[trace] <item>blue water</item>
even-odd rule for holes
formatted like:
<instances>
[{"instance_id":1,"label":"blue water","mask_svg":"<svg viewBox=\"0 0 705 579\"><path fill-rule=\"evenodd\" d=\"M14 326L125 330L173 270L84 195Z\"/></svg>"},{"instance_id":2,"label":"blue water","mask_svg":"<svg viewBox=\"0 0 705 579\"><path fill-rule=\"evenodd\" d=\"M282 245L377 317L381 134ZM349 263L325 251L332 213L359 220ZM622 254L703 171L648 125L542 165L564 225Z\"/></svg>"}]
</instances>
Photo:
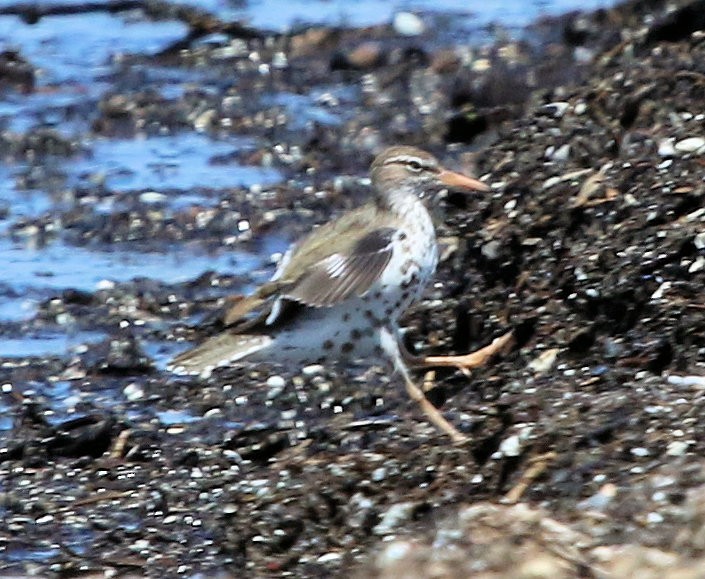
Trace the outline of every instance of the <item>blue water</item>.
<instances>
[{"instance_id":1,"label":"blue water","mask_svg":"<svg viewBox=\"0 0 705 579\"><path fill-rule=\"evenodd\" d=\"M499 24L511 28L523 26L542 16L555 15L574 10L591 10L612 5L614 2L603 0L586 0L582 2L574 0L493 0L488 1L440 0L399 0L395 1L359 0L353 2L342 0L252 0L239 7L240 3L227 0L186 0L184 3L204 8L230 19L241 19L256 28L282 31L297 25L310 24L323 24L357 26L369 26L389 22L395 13L401 11L413 11L422 13L454 13L468 25L477 28L493 24Z\"/></svg>"}]
</instances>

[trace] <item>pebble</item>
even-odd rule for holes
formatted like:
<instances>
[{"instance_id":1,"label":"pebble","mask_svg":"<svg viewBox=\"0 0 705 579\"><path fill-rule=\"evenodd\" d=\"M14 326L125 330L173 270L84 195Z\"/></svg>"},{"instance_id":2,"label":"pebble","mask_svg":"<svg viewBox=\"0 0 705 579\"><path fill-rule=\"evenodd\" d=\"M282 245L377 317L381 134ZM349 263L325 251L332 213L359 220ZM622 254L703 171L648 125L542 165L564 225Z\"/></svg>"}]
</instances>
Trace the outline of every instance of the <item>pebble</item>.
<instances>
[{"instance_id":1,"label":"pebble","mask_svg":"<svg viewBox=\"0 0 705 579\"><path fill-rule=\"evenodd\" d=\"M518 435L512 435L503 441L500 445L499 449L504 456L509 457L515 457L520 455L521 451L521 443L520 439Z\"/></svg>"},{"instance_id":2,"label":"pebble","mask_svg":"<svg viewBox=\"0 0 705 579\"><path fill-rule=\"evenodd\" d=\"M557 176L554 176L549 178L543 183L542 188L544 190L548 189L556 185L561 182L561 177Z\"/></svg>"},{"instance_id":3,"label":"pebble","mask_svg":"<svg viewBox=\"0 0 705 579\"><path fill-rule=\"evenodd\" d=\"M144 390L140 385L135 383L131 383L126 386L123 390L124 395L128 401L132 402L140 400L144 398Z\"/></svg>"},{"instance_id":4,"label":"pebble","mask_svg":"<svg viewBox=\"0 0 705 579\"><path fill-rule=\"evenodd\" d=\"M374 482L380 482L386 478L387 473L387 469L383 467L378 467L380 468L375 469L372 474L371 477Z\"/></svg>"},{"instance_id":5,"label":"pebble","mask_svg":"<svg viewBox=\"0 0 705 579\"><path fill-rule=\"evenodd\" d=\"M499 255L501 247L501 243L497 240L493 240L485 244L481 247L481 252L484 257L489 260L496 260Z\"/></svg>"},{"instance_id":6,"label":"pebble","mask_svg":"<svg viewBox=\"0 0 705 579\"><path fill-rule=\"evenodd\" d=\"M555 102L549 103L540 108L540 109L555 118L561 118L569 108L569 103L564 101L559 101Z\"/></svg>"},{"instance_id":7,"label":"pebble","mask_svg":"<svg viewBox=\"0 0 705 579\"><path fill-rule=\"evenodd\" d=\"M671 282L666 281L661 284L653 293L650 297L653 300L661 299L666 291L668 291L671 287Z\"/></svg>"},{"instance_id":8,"label":"pebble","mask_svg":"<svg viewBox=\"0 0 705 579\"><path fill-rule=\"evenodd\" d=\"M317 563L327 563L337 561L342 559L342 554L337 552L330 552L322 555L317 558Z\"/></svg>"},{"instance_id":9,"label":"pebble","mask_svg":"<svg viewBox=\"0 0 705 579\"><path fill-rule=\"evenodd\" d=\"M402 36L417 36L423 34L425 30L425 26L422 19L414 13L403 11L394 15L392 25L395 31Z\"/></svg>"},{"instance_id":10,"label":"pebble","mask_svg":"<svg viewBox=\"0 0 705 579\"><path fill-rule=\"evenodd\" d=\"M271 388L275 388L277 389L282 388L286 385L286 381L282 376L276 375L271 375L266 381L266 385Z\"/></svg>"},{"instance_id":11,"label":"pebble","mask_svg":"<svg viewBox=\"0 0 705 579\"><path fill-rule=\"evenodd\" d=\"M615 484L607 483L601 487L599 491L590 497L578 503L578 507L585 510L598 511L604 511L615 497L617 493L617 488Z\"/></svg>"},{"instance_id":12,"label":"pebble","mask_svg":"<svg viewBox=\"0 0 705 579\"><path fill-rule=\"evenodd\" d=\"M392 504L384 514L380 522L373 529L373 533L377 535L385 535L390 533L402 523L410 519L414 509L416 508L416 503L411 501Z\"/></svg>"},{"instance_id":13,"label":"pebble","mask_svg":"<svg viewBox=\"0 0 705 579\"><path fill-rule=\"evenodd\" d=\"M558 348L553 348L541 353L540 355L535 358L528 364L528 368L535 373L542 373L551 369L555 363L559 350Z\"/></svg>"},{"instance_id":14,"label":"pebble","mask_svg":"<svg viewBox=\"0 0 705 579\"><path fill-rule=\"evenodd\" d=\"M395 541L387 546L380 554L377 559L377 564L379 568L384 568L388 566L393 565L408 558L413 552L415 547L413 543L406 541Z\"/></svg>"},{"instance_id":15,"label":"pebble","mask_svg":"<svg viewBox=\"0 0 705 579\"><path fill-rule=\"evenodd\" d=\"M705 249L705 232L702 232L695 236L694 240L693 241L694 244L697 249Z\"/></svg>"},{"instance_id":16,"label":"pebble","mask_svg":"<svg viewBox=\"0 0 705 579\"><path fill-rule=\"evenodd\" d=\"M695 273L704 269L705 269L705 257L700 256L689 266L688 271L690 273Z\"/></svg>"},{"instance_id":17,"label":"pebble","mask_svg":"<svg viewBox=\"0 0 705 579\"><path fill-rule=\"evenodd\" d=\"M570 145L566 143L554 151L550 158L554 161L563 162L569 159L571 149Z\"/></svg>"},{"instance_id":18,"label":"pebble","mask_svg":"<svg viewBox=\"0 0 705 579\"><path fill-rule=\"evenodd\" d=\"M682 456L687 452L689 445L686 441L676 440L669 443L667 447L666 454L673 457Z\"/></svg>"},{"instance_id":19,"label":"pebble","mask_svg":"<svg viewBox=\"0 0 705 579\"><path fill-rule=\"evenodd\" d=\"M664 139L659 142L658 149L658 155L664 157L672 157L676 155L676 150L673 144L673 139Z\"/></svg>"},{"instance_id":20,"label":"pebble","mask_svg":"<svg viewBox=\"0 0 705 579\"><path fill-rule=\"evenodd\" d=\"M157 204L165 202L168 198L167 195L153 191L148 191L140 194L139 198L140 202L147 204Z\"/></svg>"},{"instance_id":21,"label":"pebble","mask_svg":"<svg viewBox=\"0 0 705 579\"><path fill-rule=\"evenodd\" d=\"M303 367L301 371L303 375L308 376L312 376L323 373L324 369L323 365L317 364L308 365Z\"/></svg>"},{"instance_id":22,"label":"pebble","mask_svg":"<svg viewBox=\"0 0 705 579\"><path fill-rule=\"evenodd\" d=\"M676 151L683 154L692 153L699 154L705 152L705 139L701 137L690 137L677 142L674 146Z\"/></svg>"},{"instance_id":23,"label":"pebble","mask_svg":"<svg viewBox=\"0 0 705 579\"><path fill-rule=\"evenodd\" d=\"M666 379L668 383L676 386L689 387L695 386L696 387L705 388L705 376L691 375L682 376L676 375L669 375Z\"/></svg>"}]
</instances>

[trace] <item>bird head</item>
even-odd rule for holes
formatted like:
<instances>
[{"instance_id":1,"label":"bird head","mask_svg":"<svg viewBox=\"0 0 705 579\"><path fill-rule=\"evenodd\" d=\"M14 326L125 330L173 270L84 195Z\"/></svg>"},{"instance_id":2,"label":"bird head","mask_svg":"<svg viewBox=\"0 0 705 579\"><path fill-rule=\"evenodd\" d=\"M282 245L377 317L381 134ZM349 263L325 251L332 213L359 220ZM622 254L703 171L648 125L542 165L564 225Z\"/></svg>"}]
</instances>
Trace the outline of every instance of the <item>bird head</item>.
<instances>
[{"instance_id":1,"label":"bird head","mask_svg":"<svg viewBox=\"0 0 705 579\"><path fill-rule=\"evenodd\" d=\"M422 199L442 189L489 191L489 187L481 181L449 170L443 167L435 157L429 153L418 148L406 146L389 147L376 157L371 166L371 175L372 183L378 194L383 197L411 193Z\"/></svg>"}]
</instances>

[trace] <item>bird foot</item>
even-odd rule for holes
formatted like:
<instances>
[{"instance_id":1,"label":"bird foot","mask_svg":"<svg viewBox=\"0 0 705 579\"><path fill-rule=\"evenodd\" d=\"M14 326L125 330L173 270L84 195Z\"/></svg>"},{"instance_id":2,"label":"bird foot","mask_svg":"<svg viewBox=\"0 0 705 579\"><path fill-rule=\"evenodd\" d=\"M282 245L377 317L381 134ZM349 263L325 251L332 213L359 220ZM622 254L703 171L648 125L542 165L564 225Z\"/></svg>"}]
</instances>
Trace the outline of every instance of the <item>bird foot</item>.
<instances>
[{"instance_id":1,"label":"bird foot","mask_svg":"<svg viewBox=\"0 0 705 579\"><path fill-rule=\"evenodd\" d=\"M468 376L470 374L470 370L482 366L492 357L497 354L508 350L514 342L513 332L511 331L496 339L490 344L474 352L465 355L447 356L439 356L411 357L410 361L413 366L418 367L456 367Z\"/></svg>"}]
</instances>

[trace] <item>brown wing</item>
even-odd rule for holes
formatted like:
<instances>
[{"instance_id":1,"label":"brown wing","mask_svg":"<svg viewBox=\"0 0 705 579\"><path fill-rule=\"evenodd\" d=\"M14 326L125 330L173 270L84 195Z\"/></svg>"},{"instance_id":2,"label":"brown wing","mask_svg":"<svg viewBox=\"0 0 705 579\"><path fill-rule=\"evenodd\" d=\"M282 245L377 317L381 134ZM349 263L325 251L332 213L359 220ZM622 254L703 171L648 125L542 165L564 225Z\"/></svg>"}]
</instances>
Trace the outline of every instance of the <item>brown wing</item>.
<instances>
[{"instance_id":1,"label":"brown wing","mask_svg":"<svg viewBox=\"0 0 705 579\"><path fill-rule=\"evenodd\" d=\"M273 301L279 289L279 284L276 282L268 282L263 285L253 294L243 298L230 307L223 318L224 325L231 326L246 321L254 321L267 316L268 312L271 308L267 307L268 302Z\"/></svg>"},{"instance_id":2,"label":"brown wing","mask_svg":"<svg viewBox=\"0 0 705 579\"><path fill-rule=\"evenodd\" d=\"M390 227L381 227L368 233L356 241L348 253L335 252L308 267L306 271L288 288L281 293L284 298L314 307L329 307L352 296L363 296L380 277L390 261L393 251L392 241L396 230Z\"/></svg>"},{"instance_id":3,"label":"brown wing","mask_svg":"<svg viewBox=\"0 0 705 579\"><path fill-rule=\"evenodd\" d=\"M248 331L259 328L261 324L269 327L297 313L302 306L327 307L344 300L353 295L363 295L379 278L391 259L393 251L391 243L396 229L379 224L369 231L365 231L379 220L379 214L375 206L364 206L326 225L321 227L292 247L272 279L259 288L254 294L233 305L224 317L224 322L236 331Z\"/></svg>"}]
</instances>

